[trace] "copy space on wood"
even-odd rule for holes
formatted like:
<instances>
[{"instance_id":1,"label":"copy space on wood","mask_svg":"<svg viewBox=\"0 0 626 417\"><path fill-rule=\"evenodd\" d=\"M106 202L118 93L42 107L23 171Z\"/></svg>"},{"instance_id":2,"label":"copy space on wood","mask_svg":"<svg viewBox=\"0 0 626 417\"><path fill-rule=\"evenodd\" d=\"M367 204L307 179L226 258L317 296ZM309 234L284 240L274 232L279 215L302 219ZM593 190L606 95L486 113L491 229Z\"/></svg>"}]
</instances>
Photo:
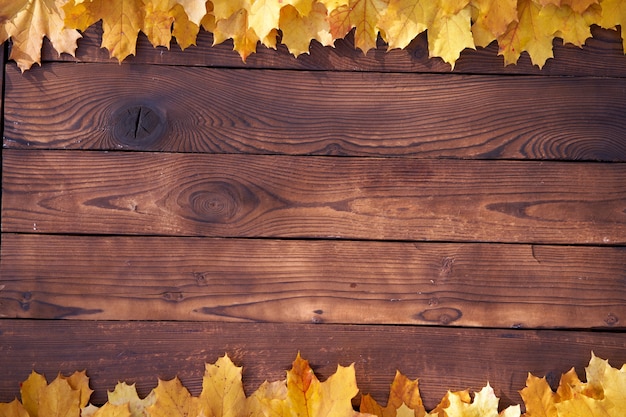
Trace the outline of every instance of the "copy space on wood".
<instances>
[{"instance_id":1,"label":"copy space on wood","mask_svg":"<svg viewBox=\"0 0 626 417\"><path fill-rule=\"evenodd\" d=\"M400 242L283 240L22 235L3 234L1 273L4 287L0 293L0 316L47 319L190 320L370 324L414 324L517 328L581 328L620 327L626 318L626 249L622 247L577 247L534 245L411 243Z\"/></svg>"},{"instance_id":2,"label":"copy space on wood","mask_svg":"<svg viewBox=\"0 0 626 417\"><path fill-rule=\"evenodd\" d=\"M383 240L584 244L614 245L626 243L626 165L546 162L426 160L395 158L295 157L289 156L178 154L4 150L2 226L4 232L241 237L324 238Z\"/></svg>"},{"instance_id":3,"label":"copy space on wood","mask_svg":"<svg viewBox=\"0 0 626 417\"><path fill-rule=\"evenodd\" d=\"M144 65L114 65L108 64L70 65L57 63L30 70L26 75L10 68L7 74L5 147L17 148L117 150L124 149L151 151L271 154L379 156L406 156L424 158L513 159L626 161L626 96L623 92L623 78L609 78L466 76L447 74L401 74L214 69Z\"/></svg>"}]
</instances>

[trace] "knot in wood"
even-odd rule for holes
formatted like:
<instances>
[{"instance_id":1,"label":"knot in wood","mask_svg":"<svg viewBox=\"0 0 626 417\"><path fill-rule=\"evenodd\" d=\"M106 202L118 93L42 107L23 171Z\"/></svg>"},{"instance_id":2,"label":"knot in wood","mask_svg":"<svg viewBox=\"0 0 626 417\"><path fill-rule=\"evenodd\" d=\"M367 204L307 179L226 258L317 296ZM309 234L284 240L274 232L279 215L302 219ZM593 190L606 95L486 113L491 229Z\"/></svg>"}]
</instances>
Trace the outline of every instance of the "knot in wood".
<instances>
[{"instance_id":1,"label":"knot in wood","mask_svg":"<svg viewBox=\"0 0 626 417\"><path fill-rule=\"evenodd\" d=\"M166 122L165 118L160 111L152 107L142 104L137 104L124 107L113 114L113 134L116 140L124 147L136 149L145 149L156 143L163 134L165 130Z\"/></svg>"}]
</instances>

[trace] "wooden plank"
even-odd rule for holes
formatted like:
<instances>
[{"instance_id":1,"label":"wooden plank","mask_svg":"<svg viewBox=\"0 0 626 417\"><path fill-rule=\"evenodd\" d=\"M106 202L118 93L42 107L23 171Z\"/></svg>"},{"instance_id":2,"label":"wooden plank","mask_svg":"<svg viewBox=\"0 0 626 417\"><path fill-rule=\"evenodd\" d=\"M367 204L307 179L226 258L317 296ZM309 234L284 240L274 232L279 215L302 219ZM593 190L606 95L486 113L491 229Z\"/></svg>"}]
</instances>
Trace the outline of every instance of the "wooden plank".
<instances>
[{"instance_id":1,"label":"wooden plank","mask_svg":"<svg viewBox=\"0 0 626 417\"><path fill-rule=\"evenodd\" d=\"M357 158L242 155L169 154L131 152L93 152L5 150L3 156L2 231L8 232L95 234L120 234L237 237L326 238L382 240L579 244L617 245L626 243L626 164L605 164L504 161L421 160L399 158Z\"/></svg>"},{"instance_id":2,"label":"wooden plank","mask_svg":"<svg viewBox=\"0 0 626 417\"><path fill-rule=\"evenodd\" d=\"M533 328L575 328L620 327L626 317L626 248L578 247L482 244L443 244L429 243L226 239L20 235L4 234L2 238L0 317L138 320L188 320L329 323L427 324L463 326Z\"/></svg>"},{"instance_id":3,"label":"wooden plank","mask_svg":"<svg viewBox=\"0 0 626 417\"><path fill-rule=\"evenodd\" d=\"M421 74L345 73L289 71L226 70L161 66L93 64L85 65L50 64L22 75L15 67L8 71L7 80L5 147L18 148L119 150L123 149L189 152L323 155L408 156L424 158L513 159L626 161L626 99L624 79L552 77L510 77Z\"/></svg>"},{"instance_id":4,"label":"wooden plank","mask_svg":"<svg viewBox=\"0 0 626 417\"><path fill-rule=\"evenodd\" d=\"M146 395L156 384L156 378L168 379L178 375L194 396L200 392L204 362L213 362L226 352L243 370L244 387L249 396L266 378L271 381L283 379L298 351L309 361L322 381L336 371L337 364L348 365L355 362L357 381L362 393L371 393L377 400L385 403L396 368L412 378L420 377L420 390L427 408L432 409L448 390L470 389L478 390L488 382L494 387L502 406L522 402L517 391L524 387L528 371L538 376L547 375L552 384L562 374L574 366L582 377L593 350L599 357L609 358L614 367L626 362L626 339L622 333L551 331L501 330L396 326L310 325L243 323L48 321L11 320L0 320L0 355L3 372L0 382L0 401L10 401L19 393L18 384L34 369L52 379L60 371L66 373L86 369L95 393L92 398L96 404L106 401L106 391L111 390L119 380L136 382L140 395Z\"/></svg>"},{"instance_id":5,"label":"wooden plank","mask_svg":"<svg viewBox=\"0 0 626 417\"><path fill-rule=\"evenodd\" d=\"M124 62L134 64L141 63L170 65L201 66L235 68L261 68L391 72L450 72L451 67L440 59L429 59L426 34L419 35L405 50L396 49L389 51L383 42L379 42L378 48L365 54L354 48L353 38L350 34L345 40L337 40L334 48L321 46L317 41L311 44L311 54L294 58L283 45L274 50L258 45L257 53L250 55L245 64L234 50L231 40L213 47L213 36L209 33L201 30L196 45L181 51L174 41L169 51L164 47L154 48L144 35L140 35L137 47L137 56L128 57ZM592 30L593 38L588 39L583 48L567 45L558 40L554 42L554 59L549 59L542 69L532 64L527 54L523 54L518 64L505 66L502 57L498 56L498 49L495 43L486 48L463 51L455 66L455 73L492 74L575 75L582 76L626 77L625 60L620 35L617 31L604 29L594 26ZM48 61L117 62L109 57L109 52L101 47L101 27L95 24L85 32L79 42L76 59L66 54L61 56L46 42L43 52L43 60Z\"/></svg>"}]
</instances>

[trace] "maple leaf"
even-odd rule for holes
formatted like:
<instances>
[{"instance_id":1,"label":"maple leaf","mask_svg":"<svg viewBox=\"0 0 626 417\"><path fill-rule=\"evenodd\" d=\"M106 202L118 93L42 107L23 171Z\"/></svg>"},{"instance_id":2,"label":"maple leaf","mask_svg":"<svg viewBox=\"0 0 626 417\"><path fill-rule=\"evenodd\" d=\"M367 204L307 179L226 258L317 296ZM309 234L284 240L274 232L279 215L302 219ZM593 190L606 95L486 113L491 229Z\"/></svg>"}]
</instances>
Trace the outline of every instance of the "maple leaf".
<instances>
[{"instance_id":1,"label":"maple leaf","mask_svg":"<svg viewBox=\"0 0 626 417\"><path fill-rule=\"evenodd\" d=\"M176 39L178 46L183 50L192 45L195 45L200 26L199 25L202 21L196 24L188 15L181 4L176 4L170 11L174 21L172 30L172 34Z\"/></svg>"},{"instance_id":2,"label":"maple leaf","mask_svg":"<svg viewBox=\"0 0 626 417\"><path fill-rule=\"evenodd\" d=\"M39 394L38 415L41 417L80 417L80 411L81 391L73 389L65 378L59 376L47 386L41 389Z\"/></svg>"},{"instance_id":3,"label":"maple leaf","mask_svg":"<svg viewBox=\"0 0 626 417\"><path fill-rule=\"evenodd\" d=\"M233 49L239 53L244 62L249 55L256 51L256 45L260 40L255 31L248 26L248 13L246 9L240 9L227 19L216 20L214 32L214 45L221 43L229 39L233 39Z\"/></svg>"},{"instance_id":4,"label":"maple leaf","mask_svg":"<svg viewBox=\"0 0 626 417\"><path fill-rule=\"evenodd\" d=\"M618 414L614 414L608 410L614 409L610 401L594 399L583 395L579 395L569 400L556 404L556 408L559 416L576 417L615 417L622 416L621 412Z\"/></svg>"},{"instance_id":5,"label":"maple leaf","mask_svg":"<svg viewBox=\"0 0 626 417\"><path fill-rule=\"evenodd\" d=\"M129 385L124 382L119 382L112 392L108 392L108 403L118 406L127 406L132 417L148 417L146 408L154 405L156 398L156 394L153 389L150 394L143 399L138 396L136 389L135 384Z\"/></svg>"},{"instance_id":6,"label":"maple leaf","mask_svg":"<svg viewBox=\"0 0 626 417\"><path fill-rule=\"evenodd\" d=\"M394 417L400 414L400 408L410 409L413 417L423 417L426 413L420 394L417 379L412 381L408 379L405 375L397 371L390 388L390 392L386 407L382 407L369 395L364 395L361 400L360 411L363 413L373 414L379 417Z\"/></svg>"},{"instance_id":7,"label":"maple leaf","mask_svg":"<svg viewBox=\"0 0 626 417\"><path fill-rule=\"evenodd\" d=\"M520 391L520 394L525 403L527 412L525 413L530 417L534 416L553 417L557 417L557 411L555 405L555 395L547 382L545 377L539 378L529 373L526 382L526 387Z\"/></svg>"},{"instance_id":8,"label":"maple leaf","mask_svg":"<svg viewBox=\"0 0 626 417\"><path fill-rule=\"evenodd\" d=\"M283 7L282 0L255 0L251 5L249 15L249 25L255 32L260 39L267 37L273 29L278 28L279 24L279 19L281 8Z\"/></svg>"},{"instance_id":9,"label":"maple leaf","mask_svg":"<svg viewBox=\"0 0 626 417\"><path fill-rule=\"evenodd\" d=\"M626 33L625 35L626 27L626 2L622 0L604 0L601 2L602 10L602 16L599 23L602 27L610 29L621 26L623 46L624 53L626 54Z\"/></svg>"},{"instance_id":10,"label":"maple leaf","mask_svg":"<svg viewBox=\"0 0 626 417\"><path fill-rule=\"evenodd\" d=\"M453 70L456 61L460 56L461 51L467 48L475 49L475 45L473 39L471 29L471 6L467 6L457 13L451 14L445 13L445 8L439 9L431 27L428 30L428 40L430 57L441 57L445 62L450 63Z\"/></svg>"},{"instance_id":11,"label":"maple leaf","mask_svg":"<svg viewBox=\"0 0 626 417\"><path fill-rule=\"evenodd\" d=\"M283 34L282 39L282 43L287 46L289 52L295 56L305 53L309 53L309 48L311 40L316 40L325 46L333 45L333 38L329 31L330 28L327 19L327 11L324 5L316 2L311 11L306 15L302 15L294 6L288 5L283 7L280 12L280 17L279 26Z\"/></svg>"},{"instance_id":12,"label":"maple leaf","mask_svg":"<svg viewBox=\"0 0 626 417\"><path fill-rule=\"evenodd\" d=\"M505 65L516 63L524 50L529 53L532 63L542 68L547 59L553 57L552 47L552 43L555 33L558 29L554 21L544 14L541 14L542 7L531 0L518 0L518 21L510 23L506 31L500 36L497 39L499 46L499 55L503 56L505 61Z\"/></svg>"},{"instance_id":13,"label":"maple leaf","mask_svg":"<svg viewBox=\"0 0 626 417\"><path fill-rule=\"evenodd\" d=\"M354 37L355 41L355 47L361 49L364 53L376 47L376 42L379 30L378 25L382 12L387 5L388 0L350 0L348 4L345 4L333 9L329 9L329 15L330 31L334 38L342 38L354 28L356 28Z\"/></svg>"},{"instance_id":14,"label":"maple leaf","mask_svg":"<svg viewBox=\"0 0 626 417\"><path fill-rule=\"evenodd\" d=\"M473 402L468 402L466 396L454 393L451 393L448 399L450 404L444 410L448 417L498 417L498 400L489 384L488 384L476 394Z\"/></svg>"},{"instance_id":15,"label":"maple leaf","mask_svg":"<svg viewBox=\"0 0 626 417\"><path fill-rule=\"evenodd\" d=\"M286 403L291 416L306 417L352 417L359 414L353 410L351 400L358 392L353 364L348 367L338 366L337 371L322 383L318 380L310 366L308 361L303 360L298 352L291 369L287 373L287 390Z\"/></svg>"},{"instance_id":16,"label":"maple leaf","mask_svg":"<svg viewBox=\"0 0 626 417\"><path fill-rule=\"evenodd\" d=\"M390 49L406 47L417 35L424 31L431 25L434 20L438 10L436 2L431 0L390 0L388 6L379 22L379 29L384 32Z\"/></svg>"},{"instance_id":17,"label":"maple leaf","mask_svg":"<svg viewBox=\"0 0 626 417\"><path fill-rule=\"evenodd\" d=\"M22 72L28 69L35 63L41 64L41 49L44 37L48 38L54 48L59 54L66 53L74 56L77 45L77 40L82 36L75 30L64 28L64 19L61 7L66 0L0 0L0 21L2 25L0 32L0 43L4 42L10 37L12 41L11 53L9 58L15 61Z\"/></svg>"},{"instance_id":18,"label":"maple leaf","mask_svg":"<svg viewBox=\"0 0 626 417\"><path fill-rule=\"evenodd\" d=\"M259 387L247 400L246 408L247 410L246 415L252 417L282 417L288 415L289 412L286 407L286 403L287 389L286 380L272 382L264 381Z\"/></svg>"},{"instance_id":19,"label":"maple leaf","mask_svg":"<svg viewBox=\"0 0 626 417\"><path fill-rule=\"evenodd\" d=\"M586 16L575 11L568 6L557 7L550 5L543 8L540 13L541 16L553 21L557 29L556 36L562 38L565 43L570 43L580 47L584 44L586 40L592 36L588 19ZM592 11L584 12L590 14Z\"/></svg>"},{"instance_id":20,"label":"maple leaf","mask_svg":"<svg viewBox=\"0 0 626 417\"><path fill-rule=\"evenodd\" d=\"M16 399L15 398L12 402L8 403L0 403L0 417L29 417L28 413L24 407L21 402Z\"/></svg>"},{"instance_id":21,"label":"maple leaf","mask_svg":"<svg viewBox=\"0 0 626 417\"><path fill-rule=\"evenodd\" d=\"M89 379L86 374L86 370L82 370L84 371L78 372L78 371L67 377L60 375L58 377L67 381L67 382L72 389L78 391L79 395L79 408L83 409L89 402L91 395L94 391L89 387Z\"/></svg>"},{"instance_id":22,"label":"maple leaf","mask_svg":"<svg viewBox=\"0 0 626 417\"><path fill-rule=\"evenodd\" d=\"M192 397L188 390L184 387L179 379L176 377L167 381L159 379L157 386L154 390L155 396L155 403L145 409L150 417L197 417L200 411L198 397Z\"/></svg>"},{"instance_id":23,"label":"maple leaf","mask_svg":"<svg viewBox=\"0 0 626 417\"><path fill-rule=\"evenodd\" d=\"M121 61L129 55L135 55L137 38L145 17L142 0L85 0L81 2L77 0L70 0L64 7L66 14L66 25L85 31L88 26L99 20L102 20L103 31L102 38L102 47L107 48L112 56Z\"/></svg>"},{"instance_id":24,"label":"maple leaf","mask_svg":"<svg viewBox=\"0 0 626 417\"><path fill-rule=\"evenodd\" d=\"M479 28L489 34L488 41L475 42L481 46L487 46L493 40L504 33L511 22L517 21L517 0L472 0L472 4L476 13L472 30L474 34Z\"/></svg>"},{"instance_id":25,"label":"maple leaf","mask_svg":"<svg viewBox=\"0 0 626 417\"><path fill-rule=\"evenodd\" d=\"M28 378L20 385L20 393L23 406L31 417L38 417L39 401L42 390L47 386L47 382L44 376L34 371L32 371Z\"/></svg>"},{"instance_id":26,"label":"maple leaf","mask_svg":"<svg viewBox=\"0 0 626 417\"><path fill-rule=\"evenodd\" d=\"M226 355L217 360L215 364L205 364L205 370L200 397L200 406L204 415L208 417L240 417L245 409L245 395L242 383L242 368L235 366L229 357Z\"/></svg>"}]
</instances>

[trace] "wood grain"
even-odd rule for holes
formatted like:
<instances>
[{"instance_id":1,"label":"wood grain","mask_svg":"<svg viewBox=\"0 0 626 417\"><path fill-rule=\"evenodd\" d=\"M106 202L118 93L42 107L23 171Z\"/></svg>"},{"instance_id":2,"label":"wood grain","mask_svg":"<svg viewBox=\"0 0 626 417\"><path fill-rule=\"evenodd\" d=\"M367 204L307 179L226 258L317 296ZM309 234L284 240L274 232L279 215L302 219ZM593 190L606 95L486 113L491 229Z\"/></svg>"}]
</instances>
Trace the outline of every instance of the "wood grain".
<instances>
[{"instance_id":1,"label":"wood grain","mask_svg":"<svg viewBox=\"0 0 626 417\"><path fill-rule=\"evenodd\" d=\"M4 232L162 235L228 237L261 237L433 241L453 241L619 245L626 243L626 165L575 163L497 161L421 160L398 158L364 158L227 155L3 150L3 182L2 228Z\"/></svg>"},{"instance_id":2,"label":"wood grain","mask_svg":"<svg viewBox=\"0 0 626 417\"><path fill-rule=\"evenodd\" d=\"M546 375L551 383L557 382L560 375L574 366L582 378L592 352L618 367L626 361L626 343L622 333L576 332L446 328L429 328L409 326L256 324L248 323L37 321L0 319L0 360L4 375L0 382L0 401L9 401L19 394L17 382L25 380L33 368L52 379L59 371L66 373L86 369L95 393L92 398L95 403L104 403L107 392L120 380L136 383L141 396L156 386L156 378L168 379L178 375L195 396L200 392L204 362L213 362L226 352L243 369L244 388L249 396L266 378L271 381L283 379L298 351L310 361L318 377L324 380L336 371L337 364L348 365L354 362L360 393L371 393L377 400L385 403L396 368L410 377L420 379L420 390L427 408L432 409L448 390L478 390L489 382L501 398L501 406L522 402L517 391L524 387L528 371L540 377Z\"/></svg>"},{"instance_id":3,"label":"wood grain","mask_svg":"<svg viewBox=\"0 0 626 417\"><path fill-rule=\"evenodd\" d=\"M444 74L399 74L212 69L145 65L91 64L76 65L51 63L23 74L11 67L7 71L4 146L9 148L131 150L190 152L309 155L406 156L422 158L513 159L626 161L626 87L623 80L606 78L469 76Z\"/></svg>"},{"instance_id":4,"label":"wood grain","mask_svg":"<svg viewBox=\"0 0 626 417\"><path fill-rule=\"evenodd\" d=\"M626 248L574 247L531 245L406 243L389 242L319 241L24 235L4 234L2 241L0 316L47 319L188 320L377 324L411 324L529 328L574 328L623 327L626 315Z\"/></svg>"},{"instance_id":5,"label":"wood grain","mask_svg":"<svg viewBox=\"0 0 626 417\"><path fill-rule=\"evenodd\" d=\"M140 34L137 46L137 56L128 57L123 64L145 63L163 65L204 66L234 68L260 68L343 71L406 72L450 72L451 67L438 58L429 58L426 34L421 34L405 49L387 51L387 45L379 41L378 48L365 54L355 49L352 34L348 35L345 40L337 40L334 48L321 46L318 42L312 42L309 54L302 55L296 59L281 45L275 50L258 45L257 52L248 57L245 64L233 49L232 40L213 47L213 36L209 33L201 30L196 45L182 51L173 41L170 51L163 47L154 48L144 35ZM517 64L505 66L503 58L498 55L498 46L493 42L489 47L463 51L455 66L454 73L487 74L516 74L626 77L626 65L620 35L617 31L602 29L594 25L591 29L593 37L588 39L583 48L563 44L559 39L554 41L554 59L549 59L542 69L532 64L528 55L524 53ZM101 47L101 26L95 25L88 29L78 43L77 58L64 54L60 57L46 40L43 52L44 61L117 62L109 57L109 52Z\"/></svg>"}]
</instances>

